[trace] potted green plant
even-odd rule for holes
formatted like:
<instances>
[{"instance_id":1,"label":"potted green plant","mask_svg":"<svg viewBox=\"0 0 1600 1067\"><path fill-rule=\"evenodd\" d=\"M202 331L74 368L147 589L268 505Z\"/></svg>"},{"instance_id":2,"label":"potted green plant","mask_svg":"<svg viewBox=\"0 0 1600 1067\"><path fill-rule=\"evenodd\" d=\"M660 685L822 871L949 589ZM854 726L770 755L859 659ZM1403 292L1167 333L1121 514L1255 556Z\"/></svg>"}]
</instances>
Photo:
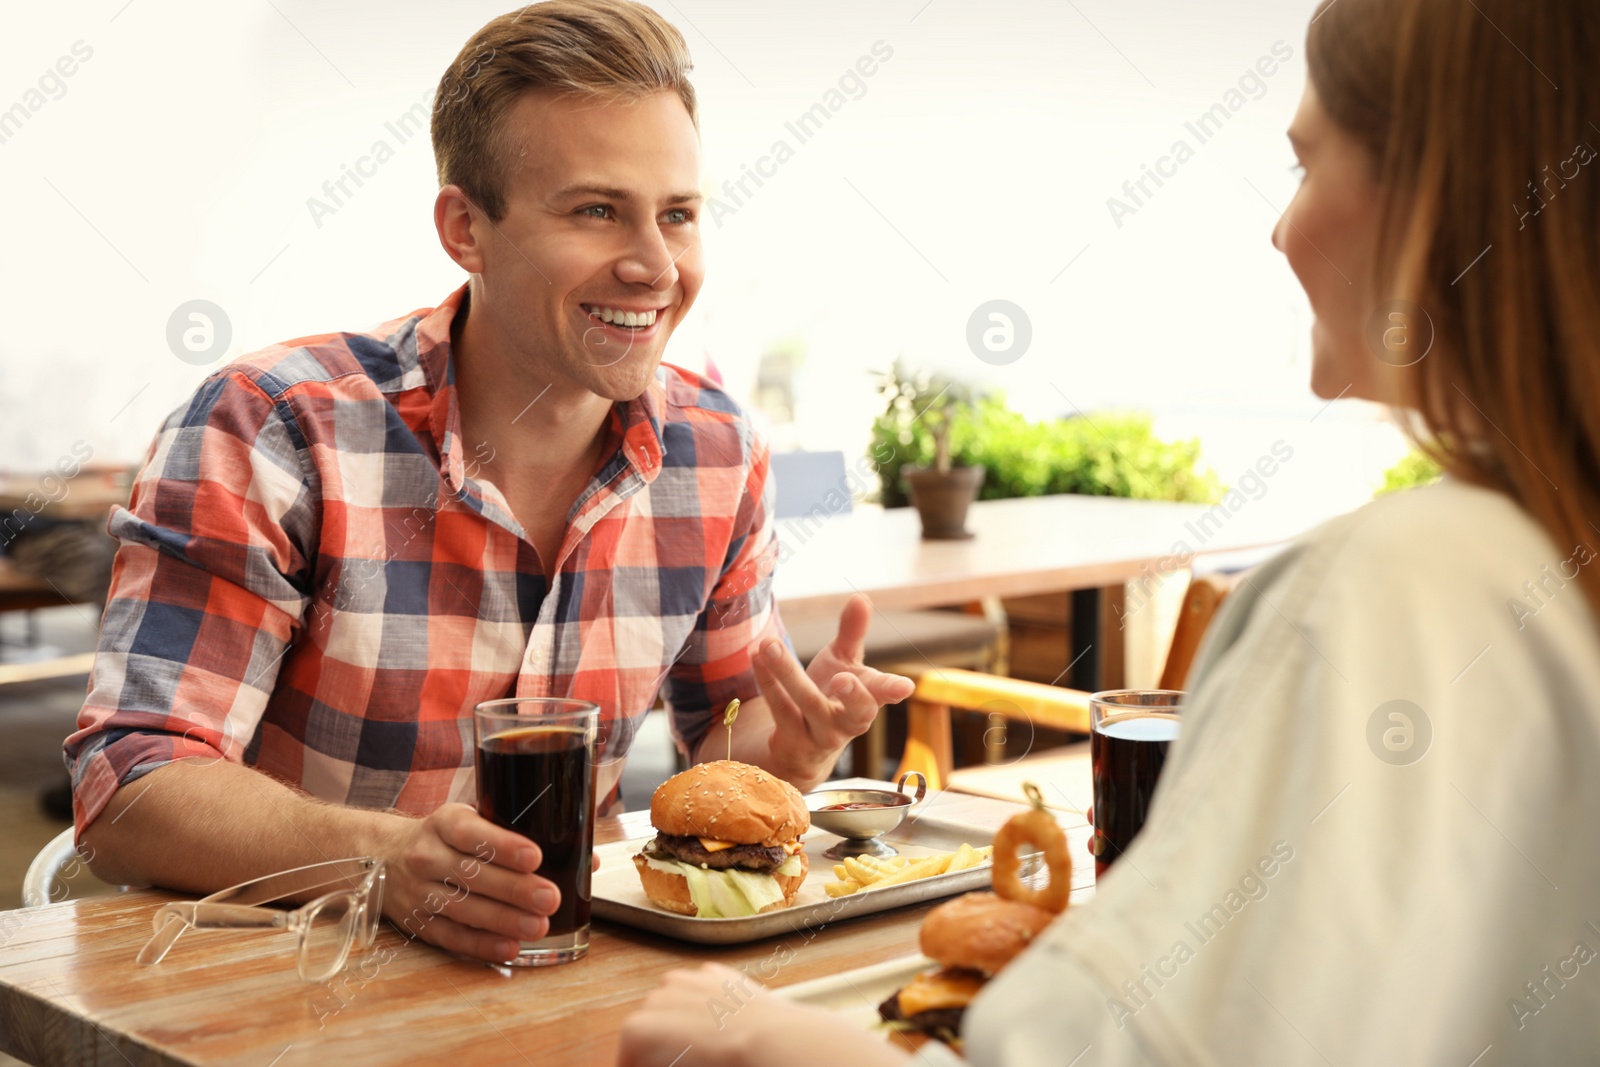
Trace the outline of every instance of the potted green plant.
<instances>
[{"instance_id":1,"label":"potted green plant","mask_svg":"<svg viewBox=\"0 0 1600 1067\"><path fill-rule=\"evenodd\" d=\"M972 387L952 379L924 374L909 376L898 360L890 371L880 376L880 390L887 401L878 425L915 452L920 443L931 442L931 457L920 457L921 464L905 463L899 469L912 505L918 510L924 540L966 539L973 536L965 527L966 514L984 482L985 470L982 465L964 465L954 462L950 436L960 421L970 416L975 397Z\"/></svg>"},{"instance_id":2,"label":"potted green plant","mask_svg":"<svg viewBox=\"0 0 1600 1067\"><path fill-rule=\"evenodd\" d=\"M1442 470L1435 459L1422 451L1415 449L1384 473L1384 484L1375 492L1376 497L1434 483L1442 476Z\"/></svg>"}]
</instances>

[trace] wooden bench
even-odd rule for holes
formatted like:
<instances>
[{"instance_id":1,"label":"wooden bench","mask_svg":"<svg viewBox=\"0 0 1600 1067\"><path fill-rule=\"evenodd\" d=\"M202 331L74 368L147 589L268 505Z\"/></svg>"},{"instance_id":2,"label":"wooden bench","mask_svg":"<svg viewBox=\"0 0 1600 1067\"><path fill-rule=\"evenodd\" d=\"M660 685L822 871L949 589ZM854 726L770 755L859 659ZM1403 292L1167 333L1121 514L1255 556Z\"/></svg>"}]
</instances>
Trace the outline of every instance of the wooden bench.
<instances>
[{"instance_id":1,"label":"wooden bench","mask_svg":"<svg viewBox=\"0 0 1600 1067\"><path fill-rule=\"evenodd\" d=\"M20 571L11 560L0 556L0 611L29 611L61 605L67 601L48 581L28 575Z\"/></svg>"},{"instance_id":2,"label":"wooden bench","mask_svg":"<svg viewBox=\"0 0 1600 1067\"><path fill-rule=\"evenodd\" d=\"M54 589L48 581L24 573L9 559L0 556L0 612L31 612L39 609L57 606L69 601ZM27 644L37 643L37 636L33 619L30 614L27 619Z\"/></svg>"},{"instance_id":3,"label":"wooden bench","mask_svg":"<svg viewBox=\"0 0 1600 1067\"><path fill-rule=\"evenodd\" d=\"M10 560L0 557L0 612L17 611L26 612L73 603L45 580L33 577L18 570ZM0 664L0 686L72 677L89 673L94 657L92 652L30 662ZM35 639L29 619L30 643Z\"/></svg>"}]
</instances>

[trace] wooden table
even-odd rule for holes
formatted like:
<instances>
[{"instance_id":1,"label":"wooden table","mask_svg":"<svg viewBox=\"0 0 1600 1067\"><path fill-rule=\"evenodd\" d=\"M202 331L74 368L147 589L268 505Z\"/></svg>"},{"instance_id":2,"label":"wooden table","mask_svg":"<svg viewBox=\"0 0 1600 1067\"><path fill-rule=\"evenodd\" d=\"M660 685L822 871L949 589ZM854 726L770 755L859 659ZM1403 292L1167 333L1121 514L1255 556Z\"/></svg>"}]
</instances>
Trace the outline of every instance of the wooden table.
<instances>
[{"instance_id":1,"label":"wooden table","mask_svg":"<svg viewBox=\"0 0 1600 1067\"><path fill-rule=\"evenodd\" d=\"M223 1064L245 1067L350 1066L393 1063L603 1065L614 1062L621 1023L669 970L710 960L745 968L774 987L825 976L917 952L917 929L932 903L843 922L827 928L726 948L694 946L608 923L596 923L589 957L577 963L502 976L487 967L450 958L432 947L407 941L385 922L370 958L394 957L361 982L356 968L344 991L301 982L281 933L189 933L157 968L140 966L133 959L151 932L151 912L173 894L143 891L0 914L0 1050L40 1065ZM648 835L647 811L599 820L597 843ZM1074 903L1093 893L1085 827L1068 830L1075 860Z\"/></svg>"},{"instance_id":2,"label":"wooden table","mask_svg":"<svg viewBox=\"0 0 1600 1067\"><path fill-rule=\"evenodd\" d=\"M957 769L949 777L948 788L958 792L1023 803L1028 802L1022 786L1025 781L1038 785L1047 807L1054 809L1063 825L1086 825L1093 798L1090 742L1083 741L1006 763Z\"/></svg>"},{"instance_id":3,"label":"wooden table","mask_svg":"<svg viewBox=\"0 0 1600 1067\"><path fill-rule=\"evenodd\" d=\"M1120 648L1120 626L1100 592L1134 580L1186 571L1191 563L1173 558L1180 543L1196 554L1212 557L1281 545L1304 531L1306 522L1248 503L1231 514L1226 507L1069 494L979 502L972 506L966 526L976 536L966 541L923 541L915 508L862 508L827 518L798 517L776 523L781 550L773 587L786 619L836 615L854 592L866 593L881 611L911 610L967 603L988 596L1001 597L1072 591L1072 647L1086 650L1066 682L1088 692L1120 683L1121 669L1111 669Z\"/></svg>"},{"instance_id":4,"label":"wooden table","mask_svg":"<svg viewBox=\"0 0 1600 1067\"><path fill-rule=\"evenodd\" d=\"M1232 516L1225 509L1203 526L1208 506L1099 496L1056 495L975 503L966 525L976 536L966 541L922 541L916 510L867 507L826 519L794 518L776 523L782 551L775 579L775 592L785 612L837 613L853 592L866 592L883 610L909 610L961 603L987 596L1010 596L1104 586L1136 579L1149 567L1153 571L1180 540L1196 551L1211 554L1271 546L1304 531L1280 515L1253 514L1248 505Z\"/></svg>"}]
</instances>

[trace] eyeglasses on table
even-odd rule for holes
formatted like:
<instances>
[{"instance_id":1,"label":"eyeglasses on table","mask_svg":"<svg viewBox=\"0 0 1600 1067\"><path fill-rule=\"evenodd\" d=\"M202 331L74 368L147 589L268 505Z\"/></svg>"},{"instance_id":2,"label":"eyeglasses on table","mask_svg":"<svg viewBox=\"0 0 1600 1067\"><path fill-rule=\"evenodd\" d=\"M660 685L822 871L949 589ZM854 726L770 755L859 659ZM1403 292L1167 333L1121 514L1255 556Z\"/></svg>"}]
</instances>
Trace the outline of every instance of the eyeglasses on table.
<instances>
[{"instance_id":1,"label":"eyeglasses on table","mask_svg":"<svg viewBox=\"0 0 1600 1067\"><path fill-rule=\"evenodd\" d=\"M353 948L360 953L373 943L381 913L385 866L375 857L356 857L314 864L248 881L194 901L167 903L153 916L154 934L138 955L139 964L158 965L186 930L272 929L293 932L298 936L297 960L300 978L310 982L322 981L339 972ZM313 898L291 910L263 906L278 900L303 900Z\"/></svg>"}]
</instances>

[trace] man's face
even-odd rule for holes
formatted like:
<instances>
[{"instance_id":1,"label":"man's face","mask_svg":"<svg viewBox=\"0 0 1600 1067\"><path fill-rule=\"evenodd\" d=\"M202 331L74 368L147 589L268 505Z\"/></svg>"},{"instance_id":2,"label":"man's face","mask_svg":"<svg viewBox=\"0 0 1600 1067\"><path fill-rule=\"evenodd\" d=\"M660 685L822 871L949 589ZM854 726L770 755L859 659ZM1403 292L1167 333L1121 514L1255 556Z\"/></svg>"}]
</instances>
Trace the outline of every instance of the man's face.
<instances>
[{"instance_id":1,"label":"man's face","mask_svg":"<svg viewBox=\"0 0 1600 1067\"><path fill-rule=\"evenodd\" d=\"M486 309L500 342L532 375L551 376L617 402L641 396L654 375L669 336L694 303L702 281L698 137L686 109L674 92L662 91L630 104L610 103L541 91L525 94L509 111L503 131L512 159L506 180L506 215L491 227L474 211L484 259L472 315Z\"/></svg>"}]
</instances>

